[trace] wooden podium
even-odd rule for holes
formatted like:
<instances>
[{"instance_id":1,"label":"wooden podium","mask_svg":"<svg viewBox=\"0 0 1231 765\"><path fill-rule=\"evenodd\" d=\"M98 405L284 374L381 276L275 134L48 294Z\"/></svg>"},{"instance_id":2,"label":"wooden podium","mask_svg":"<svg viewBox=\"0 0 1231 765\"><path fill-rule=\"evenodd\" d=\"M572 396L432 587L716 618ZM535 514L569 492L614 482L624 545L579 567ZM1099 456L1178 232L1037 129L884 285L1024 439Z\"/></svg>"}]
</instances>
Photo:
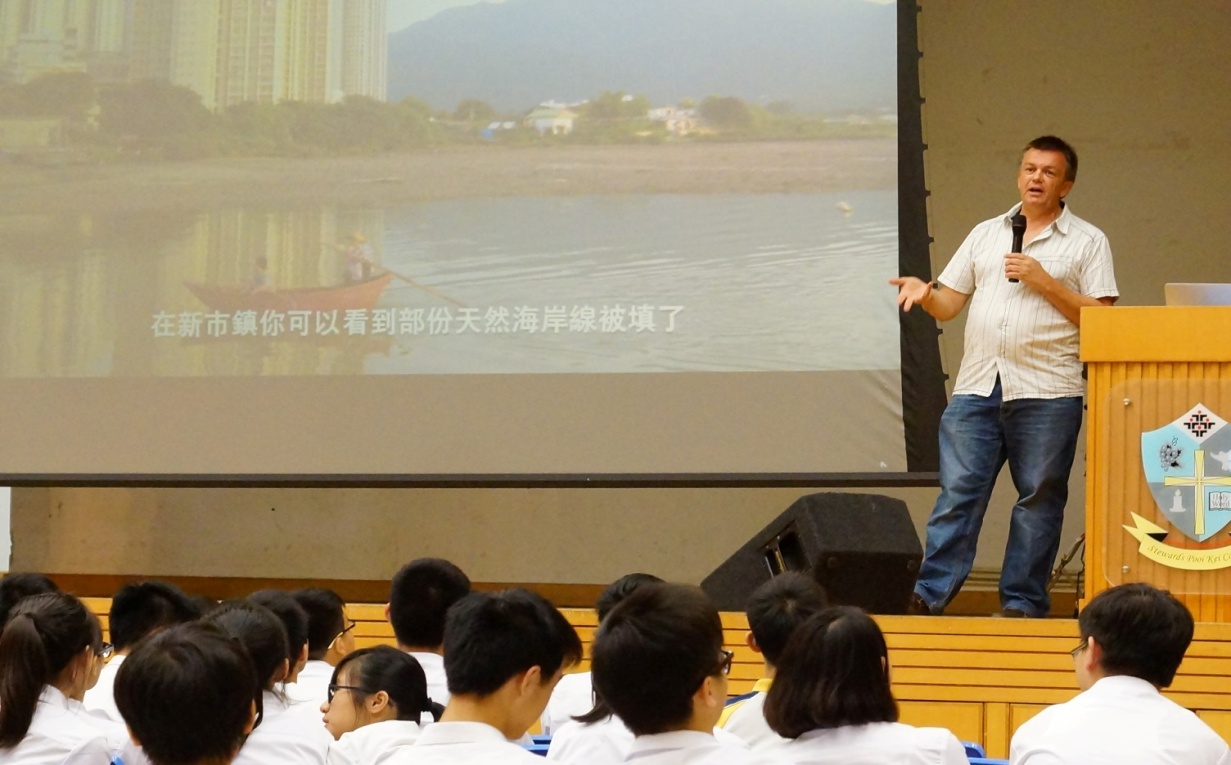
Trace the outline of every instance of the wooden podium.
<instances>
[{"instance_id":1,"label":"wooden podium","mask_svg":"<svg viewBox=\"0 0 1231 765\"><path fill-rule=\"evenodd\" d=\"M1115 584L1144 581L1169 590L1188 605L1198 622L1231 622L1231 505L1231 471L1223 460L1231 459L1220 447L1231 437L1231 307L1126 307L1082 309L1081 357L1088 365L1086 520L1086 599ZM1153 475L1155 489L1170 503L1165 513L1147 479L1147 466ZM1163 429L1151 436L1143 449L1143 433ZM1188 414L1174 429L1168 426Z\"/></svg>"}]
</instances>

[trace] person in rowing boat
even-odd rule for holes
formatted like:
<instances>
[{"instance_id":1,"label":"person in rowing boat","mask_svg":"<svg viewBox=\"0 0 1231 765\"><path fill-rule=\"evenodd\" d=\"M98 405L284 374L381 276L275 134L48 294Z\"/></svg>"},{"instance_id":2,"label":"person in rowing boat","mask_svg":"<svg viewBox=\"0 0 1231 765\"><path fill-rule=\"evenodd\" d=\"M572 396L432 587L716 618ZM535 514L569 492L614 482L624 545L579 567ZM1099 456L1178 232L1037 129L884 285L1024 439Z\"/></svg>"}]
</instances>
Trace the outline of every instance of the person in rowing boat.
<instances>
[{"instance_id":1,"label":"person in rowing boat","mask_svg":"<svg viewBox=\"0 0 1231 765\"><path fill-rule=\"evenodd\" d=\"M366 237L358 230L350 234L348 245L343 246L345 262L345 281L350 284L366 281L371 278L374 263L372 247L367 243Z\"/></svg>"},{"instance_id":2,"label":"person in rowing boat","mask_svg":"<svg viewBox=\"0 0 1231 765\"><path fill-rule=\"evenodd\" d=\"M249 293L266 293L274 291L271 279L268 272L268 263L266 257L262 256L257 258L254 264L254 271L249 286Z\"/></svg>"}]
</instances>

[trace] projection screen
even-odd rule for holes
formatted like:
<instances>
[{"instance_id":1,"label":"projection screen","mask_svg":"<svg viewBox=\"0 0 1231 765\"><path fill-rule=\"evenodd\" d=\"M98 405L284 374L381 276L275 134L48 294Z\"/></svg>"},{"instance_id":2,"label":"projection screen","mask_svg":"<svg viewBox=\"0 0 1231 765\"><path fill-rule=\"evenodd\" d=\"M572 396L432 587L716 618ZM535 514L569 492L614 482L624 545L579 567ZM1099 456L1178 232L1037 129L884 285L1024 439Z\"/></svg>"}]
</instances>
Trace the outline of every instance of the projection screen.
<instances>
[{"instance_id":1,"label":"projection screen","mask_svg":"<svg viewBox=\"0 0 1231 765\"><path fill-rule=\"evenodd\" d=\"M935 424L945 397L933 324L898 314L888 280L902 271L928 276L913 4L861 0L509 0L440 0L417 15L384 2L110 3L97 0L49 20L8 3L0 18L0 306L0 479L11 482L314 481L345 483L734 476L893 477L935 471Z\"/></svg>"}]
</instances>

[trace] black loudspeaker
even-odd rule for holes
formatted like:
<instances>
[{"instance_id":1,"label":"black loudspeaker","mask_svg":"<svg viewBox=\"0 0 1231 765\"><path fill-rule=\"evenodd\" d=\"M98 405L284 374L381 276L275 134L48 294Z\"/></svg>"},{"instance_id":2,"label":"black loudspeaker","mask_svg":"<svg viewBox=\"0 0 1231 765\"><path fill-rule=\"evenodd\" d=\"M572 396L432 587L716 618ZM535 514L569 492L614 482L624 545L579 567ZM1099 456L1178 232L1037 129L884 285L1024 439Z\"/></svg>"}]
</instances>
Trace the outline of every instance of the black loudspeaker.
<instances>
[{"instance_id":1,"label":"black loudspeaker","mask_svg":"<svg viewBox=\"0 0 1231 765\"><path fill-rule=\"evenodd\" d=\"M816 493L800 498L703 580L702 587L721 610L745 611L747 598L757 587L782 571L797 571L810 574L825 588L831 605L853 605L878 614L905 614L922 557L922 548L904 501L872 494Z\"/></svg>"}]
</instances>

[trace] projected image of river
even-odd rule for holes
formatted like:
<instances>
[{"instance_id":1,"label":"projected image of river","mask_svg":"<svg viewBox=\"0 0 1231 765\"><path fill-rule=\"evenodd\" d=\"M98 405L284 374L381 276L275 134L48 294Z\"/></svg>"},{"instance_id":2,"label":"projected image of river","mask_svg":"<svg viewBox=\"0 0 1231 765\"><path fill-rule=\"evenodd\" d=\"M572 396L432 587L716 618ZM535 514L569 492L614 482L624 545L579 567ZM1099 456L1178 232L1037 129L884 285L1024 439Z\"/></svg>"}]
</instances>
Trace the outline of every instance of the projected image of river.
<instances>
[{"instance_id":1,"label":"projected image of river","mask_svg":"<svg viewBox=\"0 0 1231 765\"><path fill-rule=\"evenodd\" d=\"M894 291L885 281L897 272L897 192L866 191L845 193L511 197L439 200L389 209L227 210L117 222L81 216L71 222L0 217L0 230L32 236L51 257L29 258L16 251L0 259L4 275L5 350L0 355L0 374L7 377L657 372L894 369L900 364ZM368 276L395 275L359 294L344 286L349 261L357 252L373 261ZM312 291L300 303L281 300L296 290Z\"/></svg>"}]
</instances>

